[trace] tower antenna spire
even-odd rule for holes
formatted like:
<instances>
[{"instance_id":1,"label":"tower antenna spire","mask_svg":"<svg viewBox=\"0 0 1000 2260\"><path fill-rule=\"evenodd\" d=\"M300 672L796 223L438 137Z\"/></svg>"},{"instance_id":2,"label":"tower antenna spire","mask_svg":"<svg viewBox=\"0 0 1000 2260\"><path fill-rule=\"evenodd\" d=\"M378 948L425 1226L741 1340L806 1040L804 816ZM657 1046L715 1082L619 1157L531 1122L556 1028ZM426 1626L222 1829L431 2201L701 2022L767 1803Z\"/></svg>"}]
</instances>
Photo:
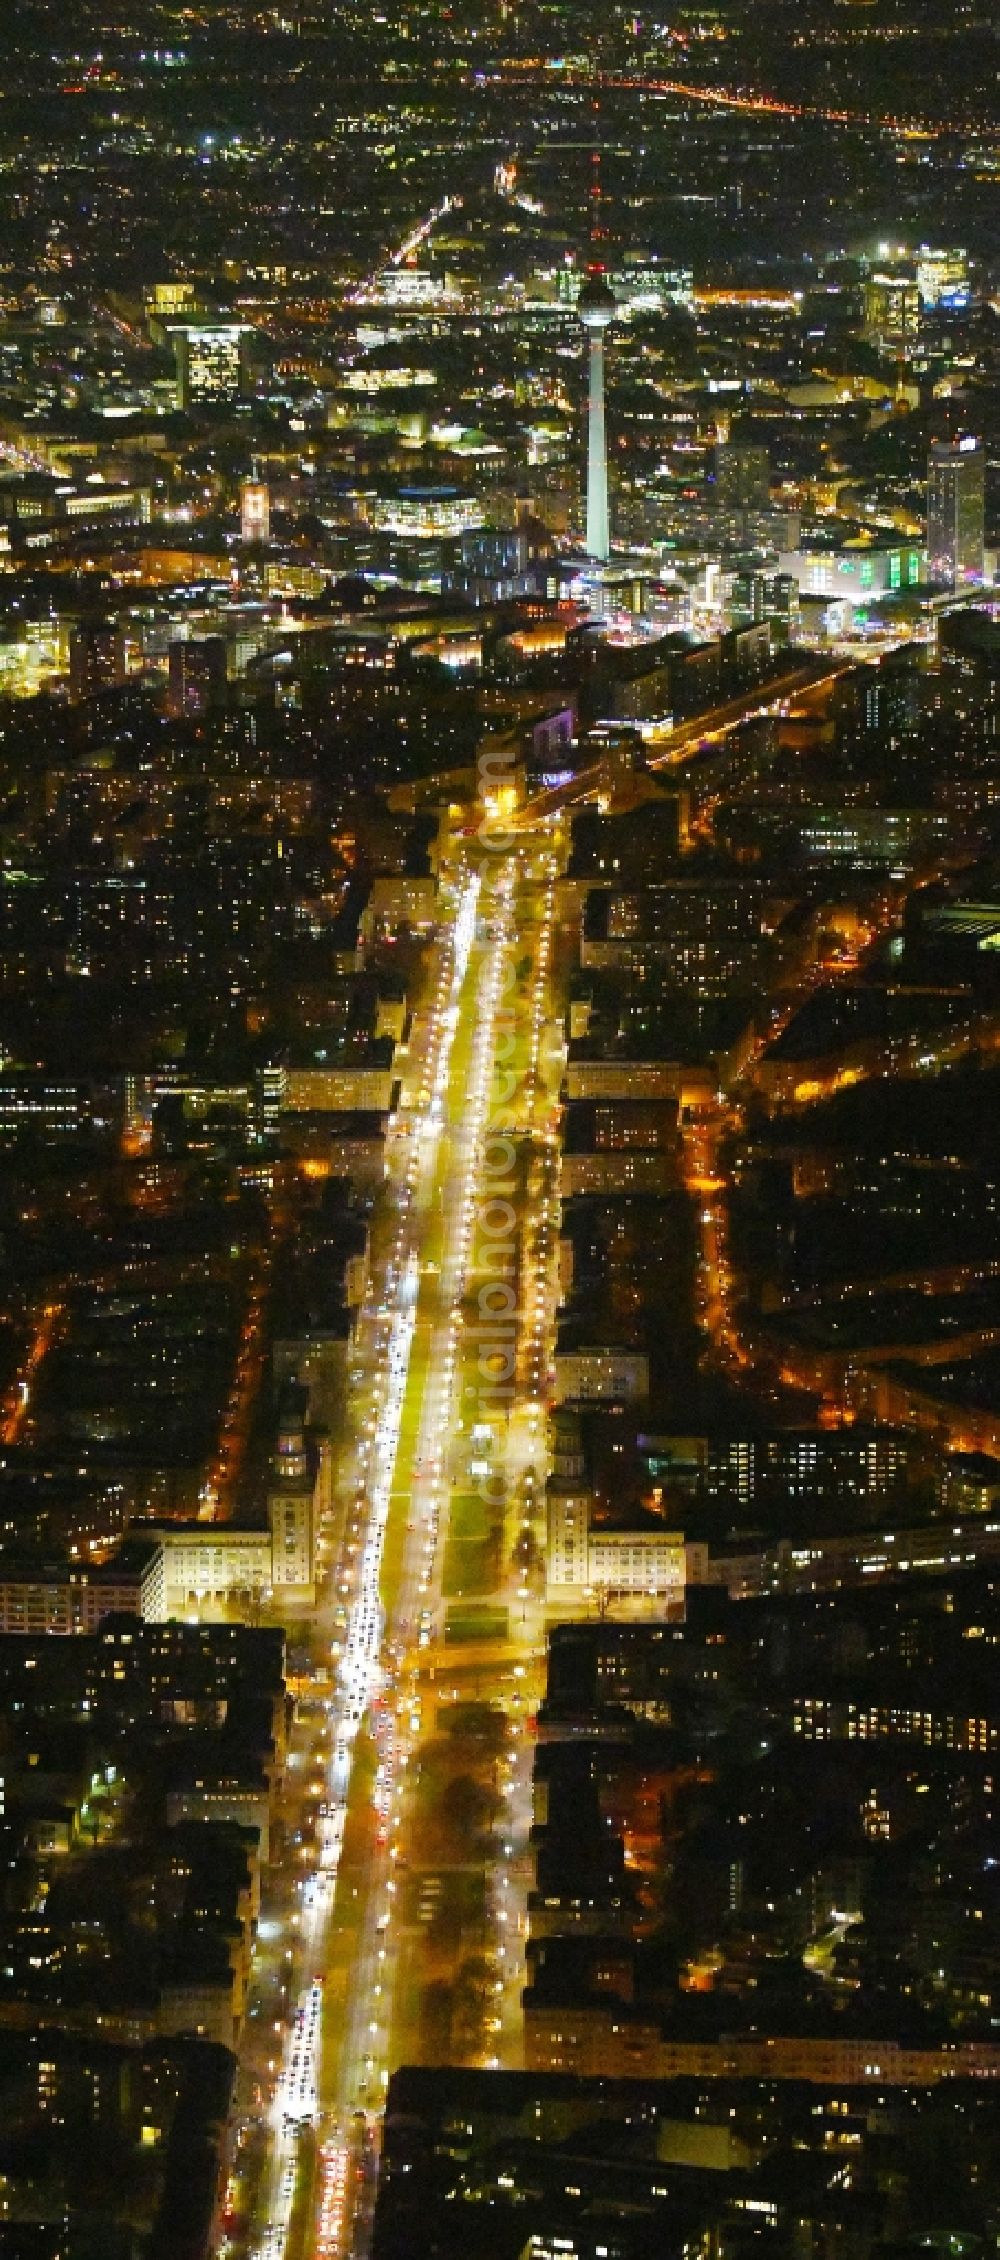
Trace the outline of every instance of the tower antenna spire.
<instances>
[{"instance_id":1,"label":"tower antenna spire","mask_svg":"<svg viewBox=\"0 0 1000 2260\"><path fill-rule=\"evenodd\" d=\"M595 98L594 107L595 136L591 156L591 172L589 198L589 248L588 273L601 274L604 270L602 251L604 232L602 220L601 146L599 106Z\"/></svg>"}]
</instances>

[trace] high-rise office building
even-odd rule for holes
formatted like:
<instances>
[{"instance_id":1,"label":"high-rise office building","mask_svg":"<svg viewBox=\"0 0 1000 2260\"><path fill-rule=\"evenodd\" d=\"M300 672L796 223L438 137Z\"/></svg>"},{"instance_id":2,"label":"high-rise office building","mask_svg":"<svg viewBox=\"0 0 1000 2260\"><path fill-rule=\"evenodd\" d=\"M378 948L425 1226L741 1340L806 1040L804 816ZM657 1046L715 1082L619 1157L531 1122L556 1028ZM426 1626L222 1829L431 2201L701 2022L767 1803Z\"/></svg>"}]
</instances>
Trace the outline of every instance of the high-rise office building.
<instances>
[{"instance_id":1,"label":"high-rise office building","mask_svg":"<svg viewBox=\"0 0 1000 2260\"><path fill-rule=\"evenodd\" d=\"M123 684L126 677L124 641L118 625L112 621L81 623L72 629L69 654L71 703L77 704Z\"/></svg>"},{"instance_id":2,"label":"high-rise office building","mask_svg":"<svg viewBox=\"0 0 1000 2260\"><path fill-rule=\"evenodd\" d=\"M864 329L866 338L879 352L905 357L916 343L920 321L920 292L916 275L912 268L885 266L874 271L864 287Z\"/></svg>"},{"instance_id":3,"label":"high-rise office building","mask_svg":"<svg viewBox=\"0 0 1000 2260\"><path fill-rule=\"evenodd\" d=\"M183 410L191 406L230 402L240 398L246 389L246 352L247 326L237 322L193 322L170 328L177 373L177 406Z\"/></svg>"},{"instance_id":4,"label":"high-rise office building","mask_svg":"<svg viewBox=\"0 0 1000 2260\"><path fill-rule=\"evenodd\" d=\"M768 451L764 445L737 440L718 445L716 452L716 488L719 507L726 511L767 511L770 499L770 469Z\"/></svg>"},{"instance_id":5,"label":"high-rise office building","mask_svg":"<svg viewBox=\"0 0 1000 2260\"><path fill-rule=\"evenodd\" d=\"M179 639L170 643L168 653L168 705L171 715L177 719L196 717L225 704L227 689L227 658L225 640L217 635L203 638Z\"/></svg>"},{"instance_id":6,"label":"high-rise office building","mask_svg":"<svg viewBox=\"0 0 1000 2260\"><path fill-rule=\"evenodd\" d=\"M747 564L731 575L731 588L726 607L726 625L731 628L740 628L770 621L774 632L782 640L794 640L798 631L800 612L800 595L798 583L793 575Z\"/></svg>"},{"instance_id":7,"label":"high-rise office building","mask_svg":"<svg viewBox=\"0 0 1000 2260\"><path fill-rule=\"evenodd\" d=\"M241 538L245 544L267 543L270 535L270 506L269 489L267 483L255 477L243 481L240 488Z\"/></svg>"},{"instance_id":8,"label":"high-rise office building","mask_svg":"<svg viewBox=\"0 0 1000 2260\"><path fill-rule=\"evenodd\" d=\"M970 435L955 442L933 444L928 461L927 506L927 558L929 579L944 587L962 587L981 583L984 577L985 453L982 441Z\"/></svg>"},{"instance_id":9,"label":"high-rise office building","mask_svg":"<svg viewBox=\"0 0 1000 2260\"><path fill-rule=\"evenodd\" d=\"M586 544L588 556L598 562L607 562L610 547L605 389L605 334L616 313L616 300L602 273L592 272L579 295L578 310L589 340L588 444L587 473Z\"/></svg>"},{"instance_id":10,"label":"high-rise office building","mask_svg":"<svg viewBox=\"0 0 1000 2260\"><path fill-rule=\"evenodd\" d=\"M968 251L958 248L933 248L922 244L918 251L916 272L921 301L924 306L950 311L963 310L970 305L972 294Z\"/></svg>"}]
</instances>

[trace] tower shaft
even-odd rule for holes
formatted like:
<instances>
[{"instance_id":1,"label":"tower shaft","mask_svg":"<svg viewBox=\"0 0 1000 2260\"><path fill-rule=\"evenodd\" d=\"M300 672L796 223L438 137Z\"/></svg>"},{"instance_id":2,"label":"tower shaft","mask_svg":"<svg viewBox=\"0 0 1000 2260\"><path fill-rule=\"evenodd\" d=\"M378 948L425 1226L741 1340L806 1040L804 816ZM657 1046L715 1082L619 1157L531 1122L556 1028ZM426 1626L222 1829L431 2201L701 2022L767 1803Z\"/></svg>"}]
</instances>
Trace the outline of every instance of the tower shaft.
<instances>
[{"instance_id":1,"label":"tower shaft","mask_svg":"<svg viewBox=\"0 0 1000 2260\"><path fill-rule=\"evenodd\" d=\"M602 562L608 559L610 546L605 401L605 344L603 327L593 326L589 335L589 389L586 545L589 557Z\"/></svg>"}]
</instances>

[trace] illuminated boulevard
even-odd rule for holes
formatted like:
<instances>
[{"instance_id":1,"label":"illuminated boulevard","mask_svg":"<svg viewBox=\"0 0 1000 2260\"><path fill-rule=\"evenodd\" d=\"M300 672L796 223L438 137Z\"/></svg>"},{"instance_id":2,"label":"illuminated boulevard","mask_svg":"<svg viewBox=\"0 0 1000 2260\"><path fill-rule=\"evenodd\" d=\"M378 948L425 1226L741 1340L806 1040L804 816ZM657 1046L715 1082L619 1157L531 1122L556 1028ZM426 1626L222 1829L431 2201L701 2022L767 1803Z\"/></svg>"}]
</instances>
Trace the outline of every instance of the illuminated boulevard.
<instances>
[{"instance_id":1,"label":"illuminated boulevard","mask_svg":"<svg viewBox=\"0 0 1000 2260\"><path fill-rule=\"evenodd\" d=\"M543 1503L543 1420L553 1308L555 1104L561 1054L548 1007L554 862L548 850L462 842L442 879L442 922L434 942L426 1008L416 1013L391 1140L385 1226L373 1269L353 1418L321 1564L321 1598L308 1628L315 1670L299 1695L291 1742L277 1902L266 1909L242 2056L239 2104L218 2252L245 2260L361 2255L367 2250L380 2109L391 2063L418 2059L436 2017L451 2021L438 2045L468 2063L517 2063L530 1772L529 1737L515 1728L534 1704L541 1621L537 1511Z\"/></svg>"},{"instance_id":2,"label":"illuminated boulevard","mask_svg":"<svg viewBox=\"0 0 1000 2260\"><path fill-rule=\"evenodd\" d=\"M444 840L439 919L402 1069L347 1427L340 1446L333 1512L321 1535L318 1606L288 1634L312 1659L297 1683L280 1844L262 1924L243 2039L229 2178L216 2247L221 2260L363 2260L369 2244L382 2104L391 2066L425 2061L518 2067L532 1742L524 1727L540 1700L544 1650L545 1428L557 1303L558 1095L564 1058L554 897L566 832L559 795L546 795L509 814L509 832ZM724 1360L735 1355L711 1134L689 1135L684 1174L701 1210L700 1319ZM837 667L798 671L678 728L650 764L681 762L755 712L823 705ZM592 798L595 785L584 771L565 797ZM490 1241L484 1218L510 1237Z\"/></svg>"}]
</instances>

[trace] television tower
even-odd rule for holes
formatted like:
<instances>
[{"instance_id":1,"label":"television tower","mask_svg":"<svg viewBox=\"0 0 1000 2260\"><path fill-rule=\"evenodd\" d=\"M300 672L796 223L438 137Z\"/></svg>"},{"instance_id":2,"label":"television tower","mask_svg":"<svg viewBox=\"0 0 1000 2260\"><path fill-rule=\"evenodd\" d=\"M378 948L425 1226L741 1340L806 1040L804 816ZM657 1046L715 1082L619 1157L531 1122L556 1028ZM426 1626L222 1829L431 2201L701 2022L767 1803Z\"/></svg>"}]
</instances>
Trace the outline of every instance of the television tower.
<instances>
[{"instance_id":1,"label":"television tower","mask_svg":"<svg viewBox=\"0 0 1000 2260\"><path fill-rule=\"evenodd\" d=\"M597 253L600 240L600 147L594 150L591 199L592 212L591 241L592 257L578 303L578 312L589 339L589 369L586 546L588 556L596 562L607 562L610 547L605 389L605 333L616 314L616 303Z\"/></svg>"}]
</instances>

